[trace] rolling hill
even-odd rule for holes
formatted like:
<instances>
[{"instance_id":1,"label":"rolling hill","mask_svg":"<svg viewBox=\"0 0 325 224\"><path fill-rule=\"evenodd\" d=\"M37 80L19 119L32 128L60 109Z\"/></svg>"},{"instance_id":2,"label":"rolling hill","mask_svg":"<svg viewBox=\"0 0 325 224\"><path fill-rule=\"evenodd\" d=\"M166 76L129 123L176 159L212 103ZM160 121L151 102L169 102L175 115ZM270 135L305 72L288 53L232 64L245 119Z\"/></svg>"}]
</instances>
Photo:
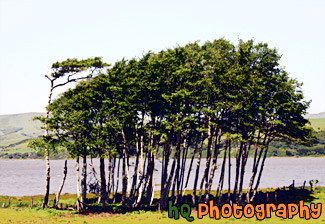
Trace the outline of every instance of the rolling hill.
<instances>
[{"instance_id":1,"label":"rolling hill","mask_svg":"<svg viewBox=\"0 0 325 224\"><path fill-rule=\"evenodd\" d=\"M44 115L44 113L25 113L21 114L5 115L0 115L0 149L7 151L12 150L27 150L27 140L42 135L43 131L41 128L41 123L38 121L34 121L32 120L34 116Z\"/></svg>"}]
</instances>

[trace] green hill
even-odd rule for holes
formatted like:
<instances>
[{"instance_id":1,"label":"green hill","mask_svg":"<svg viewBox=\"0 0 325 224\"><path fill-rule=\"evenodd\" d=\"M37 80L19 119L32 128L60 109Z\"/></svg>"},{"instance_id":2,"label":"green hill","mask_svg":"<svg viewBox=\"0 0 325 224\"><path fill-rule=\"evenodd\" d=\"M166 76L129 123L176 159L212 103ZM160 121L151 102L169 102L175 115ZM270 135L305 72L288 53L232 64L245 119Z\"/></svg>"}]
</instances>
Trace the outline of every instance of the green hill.
<instances>
[{"instance_id":1,"label":"green hill","mask_svg":"<svg viewBox=\"0 0 325 224\"><path fill-rule=\"evenodd\" d=\"M23 113L25 114L4 115L0 115L0 148L2 151L21 150L27 150L27 140L39 136L44 132L41 128L41 123L38 121L34 121L32 120L34 116L44 115L44 113Z\"/></svg>"}]
</instances>

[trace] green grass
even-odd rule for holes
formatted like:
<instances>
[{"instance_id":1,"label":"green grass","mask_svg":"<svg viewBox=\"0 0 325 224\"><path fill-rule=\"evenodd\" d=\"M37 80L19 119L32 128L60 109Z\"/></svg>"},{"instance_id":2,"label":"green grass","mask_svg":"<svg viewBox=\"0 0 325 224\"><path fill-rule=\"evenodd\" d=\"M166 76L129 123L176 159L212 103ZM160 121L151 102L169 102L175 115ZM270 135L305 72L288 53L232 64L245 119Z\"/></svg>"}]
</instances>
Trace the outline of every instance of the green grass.
<instances>
[{"instance_id":1,"label":"green grass","mask_svg":"<svg viewBox=\"0 0 325 224\"><path fill-rule=\"evenodd\" d=\"M35 152L35 150L25 147L17 147L17 148L7 151L4 152L11 154L16 153L22 153L31 152Z\"/></svg>"},{"instance_id":2,"label":"green grass","mask_svg":"<svg viewBox=\"0 0 325 224\"><path fill-rule=\"evenodd\" d=\"M35 195L37 196L32 196L14 197L10 197L11 208L12 207L32 207L32 200L33 202L34 207L40 207L43 199L43 196L39 195ZM67 194L62 194L60 197L60 203L62 203L64 208L71 207L75 206L76 202L76 194L71 194L65 193ZM9 200L9 196L0 196L0 206L2 206L4 202L6 207L7 205L8 207ZM53 203L55 196L54 194L50 194L49 199L49 206L53 206ZM95 194L88 193L86 198L91 199L97 197ZM25 205L27 206L20 206L21 204Z\"/></svg>"},{"instance_id":3,"label":"green grass","mask_svg":"<svg viewBox=\"0 0 325 224\"><path fill-rule=\"evenodd\" d=\"M167 212L152 212L138 211L130 213L122 214L97 213L85 215L78 214L74 211L64 210L47 209L43 210L38 207L35 208L17 207L18 203L22 204L27 203L27 204L31 201L31 197L13 197L11 200L14 207L10 208L4 208L0 209L0 223L70 223L130 223L134 224L141 223L189 223L181 217L177 220L168 218ZM313 200L304 204L309 205L311 202L316 203L323 203L322 210L322 215L317 219L304 220L296 216L291 220L279 218L273 213L271 218L260 221L254 217L249 219L247 218L236 219L233 217L227 219L223 218L219 220L211 219L206 216L201 220L197 218L197 214L194 210L191 215L195 218L192 223L224 223L228 224L233 223L268 223L272 224L283 223L292 223L296 224L311 223L325 223L325 187L317 187L315 191L310 195ZM61 202L70 203L75 203L75 195L65 194L62 197ZM0 200L1 204L8 200L8 197L0 196ZM38 202L42 201L40 196L35 196L34 201ZM95 197L95 195L88 195L88 197ZM54 196L51 194L51 201ZM269 190L271 189L264 189L264 191Z\"/></svg>"},{"instance_id":4,"label":"green grass","mask_svg":"<svg viewBox=\"0 0 325 224\"><path fill-rule=\"evenodd\" d=\"M115 215L104 213L100 214L82 215L75 214L74 212L54 210L54 209L41 210L35 209L0 209L1 223L73 223L133 223L131 224L143 223L190 223L182 218L175 220L168 218L167 212L159 213L161 212L135 212L122 215ZM272 224L283 223L296 223L294 224L312 223L319 224L325 222L324 209L323 214L320 218L307 220L295 216L292 220L279 218L272 214L272 218L259 221L254 217L250 219L244 218L240 219L230 218L217 220L206 217L202 219L198 219L196 213L191 213L195 220L191 223L217 223L215 222L224 223L268 223Z\"/></svg>"},{"instance_id":5,"label":"green grass","mask_svg":"<svg viewBox=\"0 0 325 224\"><path fill-rule=\"evenodd\" d=\"M318 119L314 118L316 119L309 119L309 120L311 123L311 127L316 131L325 130L325 118L316 118Z\"/></svg>"}]
</instances>

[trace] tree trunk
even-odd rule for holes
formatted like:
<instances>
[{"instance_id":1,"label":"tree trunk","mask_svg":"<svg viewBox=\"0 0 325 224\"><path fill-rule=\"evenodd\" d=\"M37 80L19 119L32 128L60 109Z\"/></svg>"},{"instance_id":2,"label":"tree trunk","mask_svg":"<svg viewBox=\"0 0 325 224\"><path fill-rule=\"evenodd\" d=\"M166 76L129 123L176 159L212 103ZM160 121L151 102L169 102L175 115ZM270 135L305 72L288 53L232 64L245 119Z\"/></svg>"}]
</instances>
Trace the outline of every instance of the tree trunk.
<instances>
[{"instance_id":1,"label":"tree trunk","mask_svg":"<svg viewBox=\"0 0 325 224\"><path fill-rule=\"evenodd\" d=\"M142 187L142 189L141 193L139 193L137 202L136 206L142 205L140 204L145 201L145 194L148 194L148 187L150 182L151 174L151 159L152 161L151 154L152 154L151 150L147 150L145 162L144 164L148 163L147 167L145 164L146 170L144 174L140 181L139 185L143 186Z\"/></svg>"},{"instance_id":2,"label":"tree trunk","mask_svg":"<svg viewBox=\"0 0 325 224\"><path fill-rule=\"evenodd\" d=\"M220 173L222 173L220 177L219 184L220 184L218 187L217 194L219 193L219 196L218 203L221 203L223 194L222 191L223 191L224 175L225 166L226 156L226 150L225 152L222 168L222 172ZM220 186L220 190L219 187L219 186Z\"/></svg>"},{"instance_id":3,"label":"tree trunk","mask_svg":"<svg viewBox=\"0 0 325 224\"><path fill-rule=\"evenodd\" d=\"M129 145L126 151L126 169L127 185L127 195L128 193L127 200L130 194L131 188L130 180L129 169L129 150L130 152Z\"/></svg>"},{"instance_id":4,"label":"tree trunk","mask_svg":"<svg viewBox=\"0 0 325 224\"><path fill-rule=\"evenodd\" d=\"M154 198L155 186L155 156L153 153L152 157L153 155L152 162L152 174L151 189L152 187L151 192L151 197L149 205L148 203L149 208L152 204Z\"/></svg>"},{"instance_id":5,"label":"tree trunk","mask_svg":"<svg viewBox=\"0 0 325 224\"><path fill-rule=\"evenodd\" d=\"M220 203L222 196L223 185L224 181L225 167L226 157L227 153L228 143L229 142L227 138L226 143L224 150L224 156L222 164L221 172L220 173L220 177L217 190L216 197L216 199L219 195L219 203Z\"/></svg>"},{"instance_id":6,"label":"tree trunk","mask_svg":"<svg viewBox=\"0 0 325 224\"><path fill-rule=\"evenodd\" d=\"M46 164L46 178L45 191L44 198L42 204L42 206L43 210L46 206L47 208L49 198L50 184L50 167L49 152L46 146L45 154L46 152L46 158L45 156Z\"/></svg>"},{"instance_id":7,"label":"tree trunk","mask_svg":"<svg viewBox=\"0 0 325 224\"><path fill-rule=\"evenodd\" d=\"M206 190L208 186L208 182L210 167L212 155L213 138L214 134L215 134L215 130L213 129L212 125L209 125L208 138L207 156L206 166L205 175L205 190ZM221 129L220 132L221 134Z\"/></svg>"},{"instance_id":8,"label":"tree trunk","mask_svg":"<svg viewBox=\"0 0 325 224\"><path fill-rule=\"evenodd\" d=\"M100 177L99 181L100 189L100 196L104 209L106 208L107 198L106 185L105 168L105 164L104 157L103 159L101 154L100 156Z\"/></svg>"},{"instance_id":9,"label":"tree trunk","mask_svg":"<svg viewBox=\"0 0 325 224\"><path fill-rule=\"evenodd\" d=\"M251 201L253 201L257 192L258 187L260 183L260 181L262 174L263 170L266 157L268 150L269 140L268 140L264 153L264 154L261 166L258 177L257 182L255 186L253 195L251 199Z\"/></svg>"},{"instance_id":10,"label":"tree trunk","mask_svg":"<svg viewBox=\"0 0 325 224\"><path fill-rule=\"evenodd\" d=\"M143 189L142 180L143 182L144 176L144 166L143 161L144 137L145 133L144 128L144 113L142 110L142 116L141 125L139 133L140 133L140 138L138 133L136 129L136 137L137 141L136 145L137 153L137 160L135 170L136 173L134 173L136 179L133 179L133 183L136 183L133 195L134 199L132 199L132 202L133 206L137 206L137 205L141 200ZM137 199L135 199L135 194L137 194Z\"/></svg>"},{"instance_id":11,"label":"tree trunk","mask_svg":"<svg viewBox=\"0 0 325 224\"><path fill-rule=\"evenodd\" d=\"M50 153L48 147L48 146L45 147L45 151L46 171L46 178L45 191L44 198L42 204L42 208L44 209L48 205L50 186L50 157L49 159ZM50 79L51 83L50 91L49 93L47 106L49 106L51 104L51 100L53 92L54 87L54 81ZM45 136L48 136L49 134L48 129L45 129ZM46 118L49 118L49 111L47 110L46 114Z\"/></svg>"},{"instance_id":12,"label":"tree trunk","mask_svg":"<svg viewBox=\"0 0 325 224\"><path fill-rule=\"evenodd\" d=\"M108 169L107 171L108 173L107 187L107 191L108 199L109 200L111 190L111 186L112 176L111 178L112 170L112 156L110 152L109 154Z\"/></svg>"},{"instance_id":13,"label":"tree trunk","mask_svg":"<svg viewBox=\"0 0 325 224\"><path fill-rule=\"evenodd\" d=\"M215 171L217 167L217 159L219 154L219 150L221 138L221 130L219 130L219 133L216 140L215 139L214 156L212 163L208 185L206 189L206 196L205 201L207 202L209 198L209 195L211 191L214 175ZM225 151L227 147L227 142L226 144Z\"/></svg>"},{"instance_id":14,"label":"tree trunk","mask_svg":"<svg viewBox=\"0 0 325 224\"><path fill-rule=\"evenodd\" d=\"M229 138L228 154L228 191L227 202L230 202L231 192L231 141Z\"/></svg>"},{"instance_id":15,"label":"tree trunk","mask_svg":"<svg viewBox=\"0 0 325 224\"><path fill-rule=\"evenodd\" d=\"M82 170L81 187L81 201L82 203L86 203L87 186L87 161L86 154L84 154L83 157L83 165Z\"/></svg>"},{"instance_id":16,"label":"tree trunk","mask_svg":"<svg viewBox=\"0 0 325 224\"><path fill-rule=\"evenodd\" d=\"M148 168L149 166L148 173L149 179L148 184L146 188L147 188L147 197L146 201L147 207L150 207L152 203L154 191L155 184L154 181L154 158L155 160L154 154L151 150L150 152L150 163L148 163Z\"/></svg>"},{"instance_id":17,"label":"tree trunk","mask_svg":"<svg viewBox=\"0 0 325 224\"><path fill-rule=\"evenodd\" d=\"M80 182L79 178L80 180L79 165L79 155L76 160L76 176L77 192L77 210L79 211L81 207L80 198Z\"/></svg>"},{"instance_id":18,"label":"tree trunk","mask_svg":"<svg viewBox=\"0 0 325 224\"><path fill-rule=\"evenodd\" d=\"M196 203L196 193L197 185L199 174L200 165L201 159L203 148L204 136L204 132L202 132L201 137L200 148L197 164L195 177L194 182L193 188L192 205L195 205Z\"/></svg>"},{"instance_id":19,"label":"tree trunk","mask_svg":"<svg viewBox=\"0 0 325 224\"><path fill-rule=\"evenodd\" d=\"M140 140L140 169L139 174L140 178L138 186L138 191L137 189L138 195L137 202L138 204L141 200L142 195L143 191L143 184L142 184L144 177L144 171L143 154L143 146L144 148L143 139L143 135L141 135Z\"/></svg>"},{"instance_id":20,"label":"tree trunk","mask_svg":"<svg viewBox=\"0 0 325 224\"><path fill-rule=\"evenodd\" d=\"M126 152L125 137L124 133L122 130L123 140L123 148L122 163L123 161L122 168L122 204L125 205L126 201L126 196L128 184L127 166L127 156Z\"/></svg>"},{"instance_id":21,"label":"tree trunk","mask_svg":"<svg viewBox=\"0 0 325 224\"><path fill-rule=\"evenodd\" d=\"M180 152L181 145L180 147L182 136L179 132L178 136L178 140L177 147L175 154L176 162L176 167L174 179L173 183L172 194L172 198L174 198L175 194L175 189L177 186L177 196L178 198L179 185L179 181L180 163L180 158L181 150ZM177 198L175 202L176 204L177 202ZM184 138L185 140L186 142L186 138Z\"/></svg>"},{"instance_id":22,"label":"tree trunk","mask_svg":"<svg viewBox=\"0 0 325 224\"><path fill-rule=\"evenodd\" d=\"M238 154L236 156L236 174L235 178L234 193L234 200L238 199L237 198L237 190L238 188L239 174L240 167L241 163L240 165L241 160L240 160L244 144L243 142L240 142L240 146Z\"/></svg>"},{"instance_id":23,"label":"tree trunk","mask_svg":"<svg viewBox=\"0 0 325 224\"><path fill-rule=\"evenodd\" d=\"M139 183L139 177L138 173L139 167L139 163L140 149L139 144L140 146L138 139L138 133L136 128L136 153L136 160L134 170L132 185L130 195L129 194L128 207L130 207L131 208L134 202L135 194L134 196L136 189L137 183Z\"/></svg>"},{"instance_id":24,"label":"tree trunk","mask_svg":"<svg viewBox=\"0 0 325 224\"><path fill-rule=\"evenodd\" d=\"M117 175L117 179L116 177L117 181L116 188L113 199L113 203L116 203L117 193L119 185L120 175L119 176L120 170L120 166L121 156L119 156L118 166Z\"/></svg>"},{"instance_id":25,"label":"tree trunk","mask_svg":"<svg viewBox=\"0 0 325 224\"><path fill-rule=\"evenodd\" d=\"M160 205L160 209L165 210L167 209L167 207L168 201L167 203L169 193L167 189L167 184L168 170L169 160L171 148L171 143L170 143L172 135L172 130L170 130L168 136L165 146L165 150L163 152L162 174L161 177L161 190Z\"/></svg>"},{"instance_id":26,"label":"tree trunk","mask_svg":"<svg viewBox=\"0 0 325 224\"><path fill-rule=\"evenodd\" d=\"M197 143L198 145L197 141L196 141L193 152L191 160L189 167L189 168L186 180L185 186L183 190L182 196L186 195L185 194L185 190L186 191L190 175L191 171L192 171L192 167L195 156L195 155L197 148Z\"/></svg>"},{"instance_id":27,"label":"tree trunk","mask_svg":"<svg viewBox=\"0 0 325 224\"><path fill-rule=\"evenodd\" d=\"M113 163L111 171L111 175L110 186L108 194L109 196L111 192L112 194L112 200L114 197L114 191L115 179L115 175L116 161L116 157L114 154L113 159Z\"/></svg>"},{"instance_id":28,"label":"tree trunk","mask_svg":"<svg viewBox=\"0 0 325 224\"><path fill-rule=\"evenodd\" d=\"M238 195L239 195L237 200L235 201L240 201L242 197L242 189L244 177L245 172L245 168L247 160L247 158L250 147L251 144L245 142L243 149L241 165L240 175L239 190ZM250 144L248 148L247 150L247 144Z\"/></svg>"},{"instance_id":29,"label":"tree trunk","mask_svg":"<svg viewBox=\"0 0 325 224\"><path fill-rule=\"evenodd\" d=\"M190 140L186 140L191 136L186 136L185 140L184 141L183 149L182 164L180 178L180 192L177 194L181 194L183 190L184 183L185 177L185 173L187 157L189 147L189 143L187 142ZM183 197L183 194L182 195Z\"/></svg>"},{"instance_id":30,"label":"tree trunk","mask_svg":"<svg viewBox=\"0 0 325 224\"><path fill-rule=\"evenodd\" d=\"M178 132L177 137L178 135L177 140L175 152L173 163L171 168L167 183L164 184L166 185L165 187L167 195L167 199L168 198L169 192L173 178L176 172L175 173L176 164L179 158L181 142L182 137L180 132L179 134ZM174 185L173 188L174 190Z\"/></svg>"},{"instance_id":31,"label":"tree trunk","mask_svg":"<svg viewBox=\"0 0 325 224\"><path fill-rule=\"evenodd\" d=\"M58 191L56 195L55 202L55 208L58 208L59 201L60 195L64 185L67 174L67 160L65 160L64 170L62 180Z\"/></svg>"},{"instance_id":32,"label":"tree trunk","mask_svg":"<svg viewBox=\"0 0 325 224\"><path fill-rule=\"evenodd\" d=\"M155 149L156 145L156 139L151 130L150 131L150 145L152 149L153 150L150 150L151 159L150 160L150 172L148 175L150 176L150 180L148 185L147 196L147 207L150 207L152 204L154 196L155 180L155 157L153 149Z\"/></svg>"},{"instance_id":33,"label":"tree trunk","mask_svg":"<svg viewBox=\"0 0 325 224\"><path fill-rule=\"evenodd\" d=\"M247 162L248 157L251 147L251 142L249 142L249 146L248 147L247 152L245 152L244 158L242 162L241 180L240 182L239 197L239 201L243 200L242 199L243 193L242 191L243 187L243 182L245 173L245 169Z\"/></svg>"},{"instance_id":34,"label":"tree trunk","mask_svg":"<svg viewBox=\"0 0 325 224\"><path fill-rule=\"evenodd\" d=\"M246 199L249 203L250 199L250 196L252 188L257 172L257 171L263 151L263 148L262 148L258 146L258 142L257 140L255 154L254 158L254 162L252 170L252 174L251 176L249 185L248 190L246 197ZM260 152L257 161L256 160L257 152L258 148L260 148ZM264 146L266 139L267 135L265 135L262 146L263 144ZM259 138L258 139L259 141Z\"/></svg>"},{"instance_id":35,"label":"tree trunk","mask_svg":"<svg viewBox=\"0 0 325 224\"><path fill-rule=\"evenodd\" d=\"M203 188L204 182L205 184L205 189L207 189L208 179L208 177L210 169L212 147L212 143L214 132L212 125L210 124L211 118L212 117L209 117L208 134L208 143L207 152L206 163L206 167L201 181L200 188L199 197L198 201L201 201L201 199Z\"/></svg>"}]
</instances>

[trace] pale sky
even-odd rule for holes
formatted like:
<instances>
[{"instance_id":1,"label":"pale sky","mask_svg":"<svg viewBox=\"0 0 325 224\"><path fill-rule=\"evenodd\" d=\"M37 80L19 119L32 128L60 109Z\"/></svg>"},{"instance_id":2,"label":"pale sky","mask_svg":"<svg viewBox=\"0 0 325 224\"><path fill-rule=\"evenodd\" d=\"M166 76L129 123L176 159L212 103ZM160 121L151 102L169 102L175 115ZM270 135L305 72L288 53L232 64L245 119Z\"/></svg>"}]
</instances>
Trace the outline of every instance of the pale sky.
<instances>
[{"instance_id":1,"label":"pale sky","mask_svg":"<svg viewBox=\"0 0 325 224\"><path fill-rule=\"evenodd\" d=\"M203 42L224 37L236 45L239 38L246 40L254 38L256 42L267 42L271 48L276 47L282 56L281 65L285 66L291 77L304 83L303 91L307 100L312 100L309 113L325 112L325 0L256 0L246 1L242 0L208 1L204 0L196 1L139 0L135 1L83 0L0 0L0 114L12 114L28 112L44 112L49 90L49 82L44 76L49 70L53 62L75 57L82 59L91 57L102 56L104 61L111 64L123 58L139 57L150 50L154 52L199 40Z\"/></svg>"}]
</instances>

